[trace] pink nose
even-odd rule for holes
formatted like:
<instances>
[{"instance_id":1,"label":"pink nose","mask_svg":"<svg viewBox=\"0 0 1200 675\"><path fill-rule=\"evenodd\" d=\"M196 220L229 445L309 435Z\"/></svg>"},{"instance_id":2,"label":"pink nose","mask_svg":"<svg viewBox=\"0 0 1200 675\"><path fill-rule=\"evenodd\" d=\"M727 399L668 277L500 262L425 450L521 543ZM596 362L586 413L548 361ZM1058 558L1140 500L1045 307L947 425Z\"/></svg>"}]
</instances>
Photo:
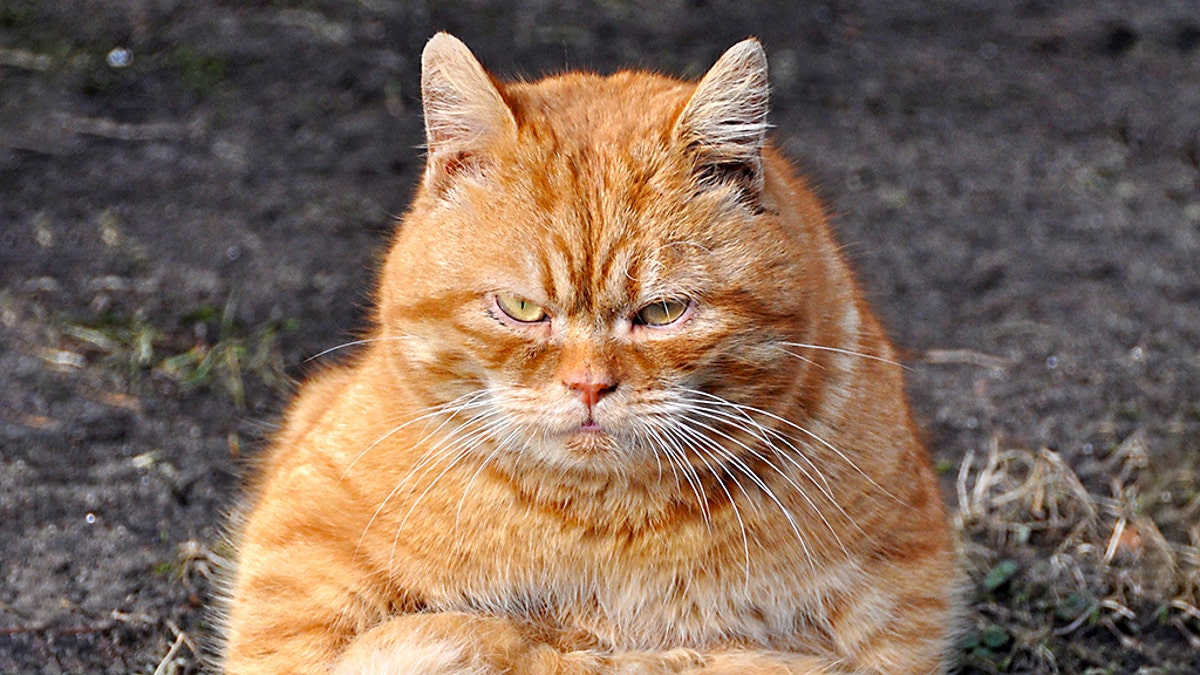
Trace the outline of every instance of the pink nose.
<instances>
[{"instance_id":1,"label":"pink nose","mask_svg":"<svg viewBox=\"0 0 1200 675\"><path fill-rule=\"evenodd\" d=\"M590 409L594 407L602 398L616 389L616 383L610 382L587 382L572 382L567 384L568 388L575 392L583 403Z\"/></svg>"}]
</instances>

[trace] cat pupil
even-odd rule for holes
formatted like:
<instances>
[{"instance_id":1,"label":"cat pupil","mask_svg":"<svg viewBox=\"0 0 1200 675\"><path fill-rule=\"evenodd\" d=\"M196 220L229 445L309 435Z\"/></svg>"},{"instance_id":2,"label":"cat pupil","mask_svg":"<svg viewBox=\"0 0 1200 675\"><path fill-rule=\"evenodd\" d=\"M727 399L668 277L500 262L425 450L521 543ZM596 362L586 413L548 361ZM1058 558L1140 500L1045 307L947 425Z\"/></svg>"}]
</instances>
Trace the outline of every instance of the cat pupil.
<instances>
[{"instance_id":1,"label":"cat pupil","mask_svg":"<svg viewBox=\"0 0 1200 675\"><path fill-rule=\"evenodd\" d=\"M501 296L496 297L497 306L508 316L514 320L524 323L533 323L541 321L546 318L546 313L542 307L530 301L513 296Z\"/></svg>"}]
</instances>

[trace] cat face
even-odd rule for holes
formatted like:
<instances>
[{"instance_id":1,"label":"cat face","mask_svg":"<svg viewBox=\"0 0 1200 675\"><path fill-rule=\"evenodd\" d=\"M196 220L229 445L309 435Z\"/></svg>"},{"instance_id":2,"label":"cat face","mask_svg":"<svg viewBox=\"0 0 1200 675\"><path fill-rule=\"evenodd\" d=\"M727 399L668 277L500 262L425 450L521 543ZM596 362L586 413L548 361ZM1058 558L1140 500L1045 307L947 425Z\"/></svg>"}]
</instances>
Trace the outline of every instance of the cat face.
<instances>
[{"instance_id":1,"label":"cat face","mask_svg":"<svg viewBox=\"0 0 1200 675\"><path fill-rule=\"evenodd\" d=\"M783 229L763 187L761 117L765 112L765 76L742 63L719 63L696 88L646 74L623 73L607 78L579 74L497 89L468 53L426 57L426 71L446 76L425 84L431 163L412 211L405 217L385 271L381 316L384 331L396 340L397 363L430 411L439 405L452 412L458 440L470 449L552 465L623 471L640 464L661 467L664 455L692 463L757 433L756 412L793 387L791 372L804 365L780 347L801 329L811 281L795 235ZM760 125L731 140L729 127ZM724 100L730 91L741 92L741 109ZM707 118L707 107L719 107L720 125Z\"/></svg>"}]
</instances>

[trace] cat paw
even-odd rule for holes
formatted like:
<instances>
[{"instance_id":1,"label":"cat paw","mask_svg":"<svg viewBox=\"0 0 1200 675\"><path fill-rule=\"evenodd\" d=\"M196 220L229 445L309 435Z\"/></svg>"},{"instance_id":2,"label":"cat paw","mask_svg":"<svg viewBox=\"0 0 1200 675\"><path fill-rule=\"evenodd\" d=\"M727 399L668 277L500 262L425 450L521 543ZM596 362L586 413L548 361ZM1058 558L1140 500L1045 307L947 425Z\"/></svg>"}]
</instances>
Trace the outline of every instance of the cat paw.
<instances>
[{"instance_id":1,"label":"cat paw","mask_svg":"<svg viewBox=\"0 0 1200 675\"><path fill-rule=\"evenodd\" d=\"M661 652L625 652L613 654L606 658L606 672L615 675L669 675L696 672L704 667L708 659L702 654L693 650L680 648Z\"/></svg>"},{"instance_id":2,"label":"cat paw","mask_svg":"<svg viewBox=\"0 0 1200 675\"><path fill-rule=\"evenodd\" d=\"M467 650L447 642L431 642L422 644L410 644L398 649L351 649L333 669L332 675L489 675L496 672L477 662Z\"/></svg>"},{"instance_id":3,"label":"cat paw","mask_svg":"<svg viewBox=\"0 0 1200 675\"><path fill-rule=\"evenodd\" d=\"M688 675L834 675L845 672L838 667L838 663L821 657L790 653L772 652L735 651L711 655L704 667L694 671L690 671Z\"/></svg>"}]
</instances>

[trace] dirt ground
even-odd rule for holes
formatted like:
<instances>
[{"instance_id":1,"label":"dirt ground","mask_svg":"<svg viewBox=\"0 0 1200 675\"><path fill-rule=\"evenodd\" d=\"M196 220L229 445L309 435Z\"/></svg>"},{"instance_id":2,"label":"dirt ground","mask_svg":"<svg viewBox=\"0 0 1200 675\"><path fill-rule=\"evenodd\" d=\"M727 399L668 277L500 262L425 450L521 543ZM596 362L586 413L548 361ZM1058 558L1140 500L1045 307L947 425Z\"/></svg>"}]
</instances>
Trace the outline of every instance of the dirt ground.
<instances>
[{"instance_id":1,"label":"dirt ground","mask_svg":"<svg viewBox=\"0 0 1200 675\"><path fill-rule=\"evenodd\" d=\"M421 169L418 62L423 42L438 29L456 33L499 75L528 77L569 68L644 67L696 77L733 41L760 36L772 61L774 140L813 177L836 212L840 237L910 365L909 390L952 503L960 505L972 584L961 672L1200 673L1200 478L1200 2L1127 0L710 2L354 1L3 0L0 4L0 672L197 673L210 632L211 566L221 551L222 519L295 380L315 365L309 357L349 339L363 323L375 264ZM1002 494L1001 475L979 469L988 451L1001 469L1019 464L1046 480L1019 514ZM1076 523L1097 529L1085 542Z\"/></svg>"}]
</instances>

